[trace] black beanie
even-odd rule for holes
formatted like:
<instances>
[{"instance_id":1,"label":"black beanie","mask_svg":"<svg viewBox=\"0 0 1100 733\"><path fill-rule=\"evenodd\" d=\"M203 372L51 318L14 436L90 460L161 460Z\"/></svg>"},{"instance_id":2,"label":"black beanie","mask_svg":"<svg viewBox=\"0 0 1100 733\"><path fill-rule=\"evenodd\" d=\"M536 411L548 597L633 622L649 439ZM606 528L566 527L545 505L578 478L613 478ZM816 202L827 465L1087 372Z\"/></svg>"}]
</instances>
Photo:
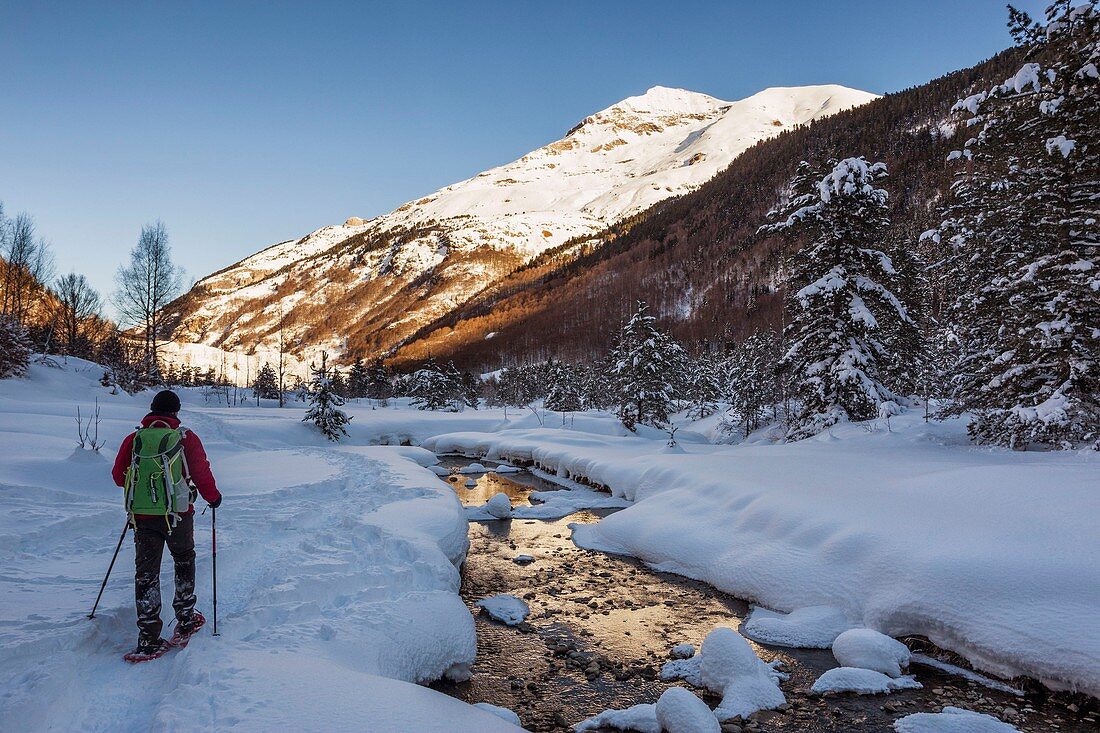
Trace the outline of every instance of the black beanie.
<instances>
[{"instance_id":1,"label":"black beanie","mask_svg":"<svg viewBox=\"0 0 1100 733\"><path fill-rule=\"evenodd\" d=\"M179 412L181 405L180 399L175 393L170 390L164 390L157 393L153 399L150 408L152 412L164 414L173 414Z\"/></svg>"}]
</instances>

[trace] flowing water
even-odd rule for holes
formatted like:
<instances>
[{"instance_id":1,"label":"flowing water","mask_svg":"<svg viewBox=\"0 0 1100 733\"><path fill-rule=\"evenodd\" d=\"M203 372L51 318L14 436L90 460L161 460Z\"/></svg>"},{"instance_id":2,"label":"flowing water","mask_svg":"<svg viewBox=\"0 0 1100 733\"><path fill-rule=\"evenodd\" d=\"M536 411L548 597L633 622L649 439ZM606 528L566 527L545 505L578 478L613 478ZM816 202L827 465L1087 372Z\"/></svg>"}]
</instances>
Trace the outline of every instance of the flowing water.
<instances>
[{"instance_id":1,"label":"flowing water","mask_svg":"<svg viewBox=\"0 0 1100 733\"><path fill-rule=\"evenodd\" d=\"M606 709L654 702L671 684L659 680L659 670L673 646L684 641L698 646L709 631L722 624L736 629L749 610L749 605L704 583L652 570L635 559L579 549L570 540L569 522L595 522L613 510L579 512L558 521L516 519L470 524L471 549L463 571L462 596L477 618L478 654L471 680L461 684L439 682L434 687L468 702L487 702L515 710L529 731L570 731L575 724ZM1095 701L1052 700L1039 693L1021 698L922 666L912 668L925 689L872 696L843 695L824 698L808 694L809 687L822 672L836 665L829 650L792 649L753 644L763 659L783 659L791 679L781 685L789 702L786 710L761 712L749 720L725 726L726 731L890 731L895 719L914 712L937 712L947 704L1012 719L1021 732L1097 732ZM466 475L456 475L449 481L464 505L483 505L494 493L506 492L514 506L528 504L530 492L560 488L526 472L474 474L475 486L466 488ZM505 592L524 599L532 613L518 628L492 621L474 606L476 600ZM441 464L456 470L472 462L465 458L442 457ZM514 561L522 553L536 558L527 565ZM713 707L718 699L701 694Z\"/></svg>"}]
</instances>

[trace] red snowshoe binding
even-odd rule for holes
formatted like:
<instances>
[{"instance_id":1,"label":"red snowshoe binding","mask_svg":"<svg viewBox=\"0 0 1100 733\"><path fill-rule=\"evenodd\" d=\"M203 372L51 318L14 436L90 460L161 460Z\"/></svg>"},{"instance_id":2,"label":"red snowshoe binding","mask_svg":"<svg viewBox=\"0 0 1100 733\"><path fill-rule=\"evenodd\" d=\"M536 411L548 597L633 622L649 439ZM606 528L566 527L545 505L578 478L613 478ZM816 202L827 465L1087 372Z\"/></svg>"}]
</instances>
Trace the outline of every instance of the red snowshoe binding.
<instances>
[{"instance_id":1,"label":"red snowshoe binding","mask_svg":"<svg viewBox=\"0 0 1100 733\"><path fill-rule=\"evenodd\" d=\"M156 659L162 656L172 649L172 645L166 640L162 638L147 643L141 641L135 650L124 655L123 659L128 662L133 663L137 663L149 661Z\"/></svg>"},{"instance_id":2,"label":"red snowshoe binding","mask_svg":"<svg viewBox=\"0 0 1100 733\"><path fill-rule=\"evenodd\" d=\"M193 611L191 622L185 625L177 623L171 638L167 643L173 647L182 648L186 647L192 635L204 626L206 621L204 616L199 611Z\"/></svg>"}]
</instances>

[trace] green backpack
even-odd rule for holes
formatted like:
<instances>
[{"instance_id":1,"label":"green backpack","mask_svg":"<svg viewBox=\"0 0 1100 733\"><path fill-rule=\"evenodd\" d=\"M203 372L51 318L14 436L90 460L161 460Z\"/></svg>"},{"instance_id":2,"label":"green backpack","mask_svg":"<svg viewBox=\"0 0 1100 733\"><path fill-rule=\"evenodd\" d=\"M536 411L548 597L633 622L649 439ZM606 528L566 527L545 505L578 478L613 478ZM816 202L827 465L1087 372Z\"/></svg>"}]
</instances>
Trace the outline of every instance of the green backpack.
<instances>
[{"instance_id":1,"label":"green backpack","mask_svg":"<svg viewBox=\"0 0 1100 733\"><path fill-rule=\"evenodd\" d=\"M158 420L153 426L140 428L134 434L131 464L126 473L125 488L126 511L132 515L161 515L174 517L188 510L193 497L188 481L189 476L182 442L186 431L182 428L175 429ZM164 427L153 427L158 424Z\"/></svg>"}]
</instances>

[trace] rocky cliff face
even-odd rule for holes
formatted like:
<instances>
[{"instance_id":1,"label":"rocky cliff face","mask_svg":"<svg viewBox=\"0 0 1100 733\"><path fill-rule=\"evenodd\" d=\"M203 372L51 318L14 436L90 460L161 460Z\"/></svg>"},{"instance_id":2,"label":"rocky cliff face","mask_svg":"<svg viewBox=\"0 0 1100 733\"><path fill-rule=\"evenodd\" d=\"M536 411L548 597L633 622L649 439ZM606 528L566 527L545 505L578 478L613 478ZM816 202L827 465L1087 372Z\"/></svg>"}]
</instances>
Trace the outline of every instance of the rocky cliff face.
<instances>
[{"instance_id":1,"label":"rocky cliff face","mask_svg":"<svg viewBox=\"0 0 1100 733\"><path fill-rule=\"evenodd\" d=\"M282 333L292 352L306 357L321 348L370 356L395 346L428 323L434 322L544 252L578 247L614 223L643 211L665 199L694 191L757 141L876 98L865 92L829 85L769 89L741 101L728 102L685 90L657 87L589 116L563 137L514 161L445 188L374 219L349 218L343 225L324 227L300 239L278 243L204 279L169 309L173 342L249 352L274 349ZM177 352L195 354L207 351L181 347Z\"/></svg>"}]
</instances>

